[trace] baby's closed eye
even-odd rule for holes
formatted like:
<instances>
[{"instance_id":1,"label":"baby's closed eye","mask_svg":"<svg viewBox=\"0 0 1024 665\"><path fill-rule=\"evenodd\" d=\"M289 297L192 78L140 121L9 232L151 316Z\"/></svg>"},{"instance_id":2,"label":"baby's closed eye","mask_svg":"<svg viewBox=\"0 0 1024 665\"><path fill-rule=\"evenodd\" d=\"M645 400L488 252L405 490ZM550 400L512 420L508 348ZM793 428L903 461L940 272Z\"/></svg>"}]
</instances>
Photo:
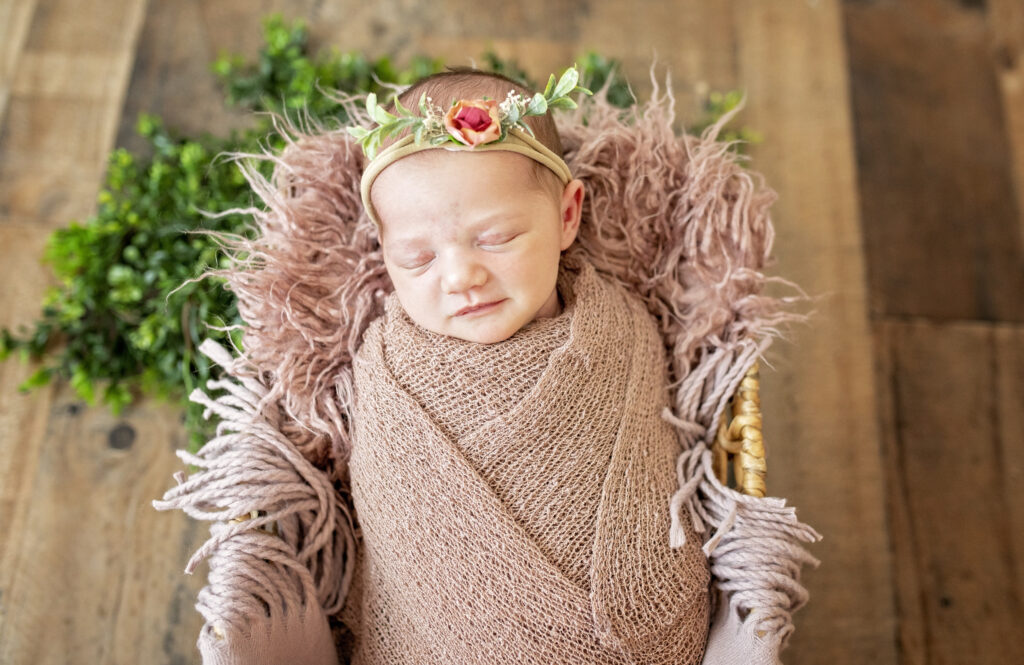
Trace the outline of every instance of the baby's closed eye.
<instances>
[{"instance_id":1,"label":"baby's closed eye","mask_svg":"<svg viewBox=\"0 0 1024 665\"><path fill-rule=\"evenodd\" d=\"M497 246L505 244L509 242L521 234L505 234L498 236L488 236L480 239L479 244L483 246Z\"/></svg>"}]
</instances>

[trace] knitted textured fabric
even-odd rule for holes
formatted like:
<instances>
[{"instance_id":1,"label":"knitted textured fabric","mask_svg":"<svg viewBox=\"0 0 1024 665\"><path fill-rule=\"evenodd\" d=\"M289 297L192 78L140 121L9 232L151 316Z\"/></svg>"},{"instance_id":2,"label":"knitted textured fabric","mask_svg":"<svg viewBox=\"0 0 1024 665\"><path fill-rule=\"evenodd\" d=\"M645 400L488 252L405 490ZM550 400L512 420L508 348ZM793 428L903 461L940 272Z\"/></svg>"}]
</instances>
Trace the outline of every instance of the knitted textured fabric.
<instances>
[{"instance_id":1,"label":"knitted textured fabric","mask_svg":"<svg viewBox=\"0 0 1024 665\"><path fill-rule=\"evenodd\" d=\"M566 308L558 318L536 320L499 345L481 345L429 332L409 320L394 295L388 298L384 317L371 324L355 362L355 438L350 465L353 501L362 528L365 560L357 564L362 614L353 663L700 663L708 626L708 562L692 532L682 548L669 547L669 502L678 485L673 463L681 451L677 434L659 415L668 404L665 349L652 318L640 301L619 286L600 278L590 263L565 258L558 280Z\"/></svg>"}]
</instances>

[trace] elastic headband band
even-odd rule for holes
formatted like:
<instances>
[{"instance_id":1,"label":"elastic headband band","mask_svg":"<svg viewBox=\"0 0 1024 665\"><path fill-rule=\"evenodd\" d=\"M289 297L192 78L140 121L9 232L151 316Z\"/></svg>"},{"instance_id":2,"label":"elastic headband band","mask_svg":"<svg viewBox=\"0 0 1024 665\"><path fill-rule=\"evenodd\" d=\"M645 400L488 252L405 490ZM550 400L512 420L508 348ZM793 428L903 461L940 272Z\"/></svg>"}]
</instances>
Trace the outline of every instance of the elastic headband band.
<instances>
[{"instance_id":1,"label":"elastic headband band","mask_svg":"<svg viewBox=\"0 0 1024 665\"><path fill-rule=\"evenodd\" d=\"M509 130L504 140L474 146L464 145L449 142L438 145L432 145L428 143L416 144L412 135L408 135L377 154L369 163L363 173L361 180L361 197L367 214L380 231L381 221L371 201L370 192L374 181L387 166L410 155L427 150L442 150L475 152L496 151L510 151L526 156L547 167L559 177L563 185L568 184L572 179L571 170L562 158L520 128L514 128Z\"/></svg>"}]
</instances>

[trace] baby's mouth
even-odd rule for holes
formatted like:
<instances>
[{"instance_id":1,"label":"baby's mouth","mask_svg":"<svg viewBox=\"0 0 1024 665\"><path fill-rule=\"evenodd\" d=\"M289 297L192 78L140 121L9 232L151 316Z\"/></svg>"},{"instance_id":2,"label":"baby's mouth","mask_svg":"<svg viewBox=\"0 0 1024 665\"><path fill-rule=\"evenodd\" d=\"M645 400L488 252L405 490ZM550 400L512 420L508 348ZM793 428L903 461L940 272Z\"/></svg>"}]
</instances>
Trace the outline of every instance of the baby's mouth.
<instances>
[{"instance_id":1,"label":"baby's mouth","mask_svg":"<svg viewBox=\"0 0 1024 665\"><path fill-rule=\"evenodd\" d=\"M472 315L489 311L506 300L502 299L497 301L493 301L489 303L484 303L479 305L463 308L456 313L456 316Z\"/></svg>"}]
</instances>

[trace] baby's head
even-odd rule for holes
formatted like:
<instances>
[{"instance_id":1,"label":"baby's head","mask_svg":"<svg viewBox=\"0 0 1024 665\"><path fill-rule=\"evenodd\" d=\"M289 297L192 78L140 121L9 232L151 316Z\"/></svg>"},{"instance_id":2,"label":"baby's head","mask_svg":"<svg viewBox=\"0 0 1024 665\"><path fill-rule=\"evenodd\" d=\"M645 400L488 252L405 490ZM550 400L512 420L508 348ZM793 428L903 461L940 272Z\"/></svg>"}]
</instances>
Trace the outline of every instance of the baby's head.
<instances>
[{"instance_id":1,"label":"baby's head","mask_svg":"<svg viewBox=\"0 0 1024 665\"><path fill-rule=\"evenodd\" d=\"M388 155L387 149L376 158L386 165L365 183L364 201L379 230L385 265L401 305L415 323L433 332L479 343L493 343L505 340L534 319L558 315L561 310L556 284L561 254L576 238L584 193L583 183L571 177L561 157L561 144L550 113L526 118L536 140L514 130L505 140L474 147L448 142L432 148L412 144L405 156ZM416 109L423 93L442 109L449 109L455 101L489 99L502 102L511 90L530 99L534 93L505 77L471 70L457 70L428 77L413 85L398 98L405 108ZM474 130L495 132L494 114L485 109L461 115L465 141L475 141Z\"/></svg>"}]
</instances>

